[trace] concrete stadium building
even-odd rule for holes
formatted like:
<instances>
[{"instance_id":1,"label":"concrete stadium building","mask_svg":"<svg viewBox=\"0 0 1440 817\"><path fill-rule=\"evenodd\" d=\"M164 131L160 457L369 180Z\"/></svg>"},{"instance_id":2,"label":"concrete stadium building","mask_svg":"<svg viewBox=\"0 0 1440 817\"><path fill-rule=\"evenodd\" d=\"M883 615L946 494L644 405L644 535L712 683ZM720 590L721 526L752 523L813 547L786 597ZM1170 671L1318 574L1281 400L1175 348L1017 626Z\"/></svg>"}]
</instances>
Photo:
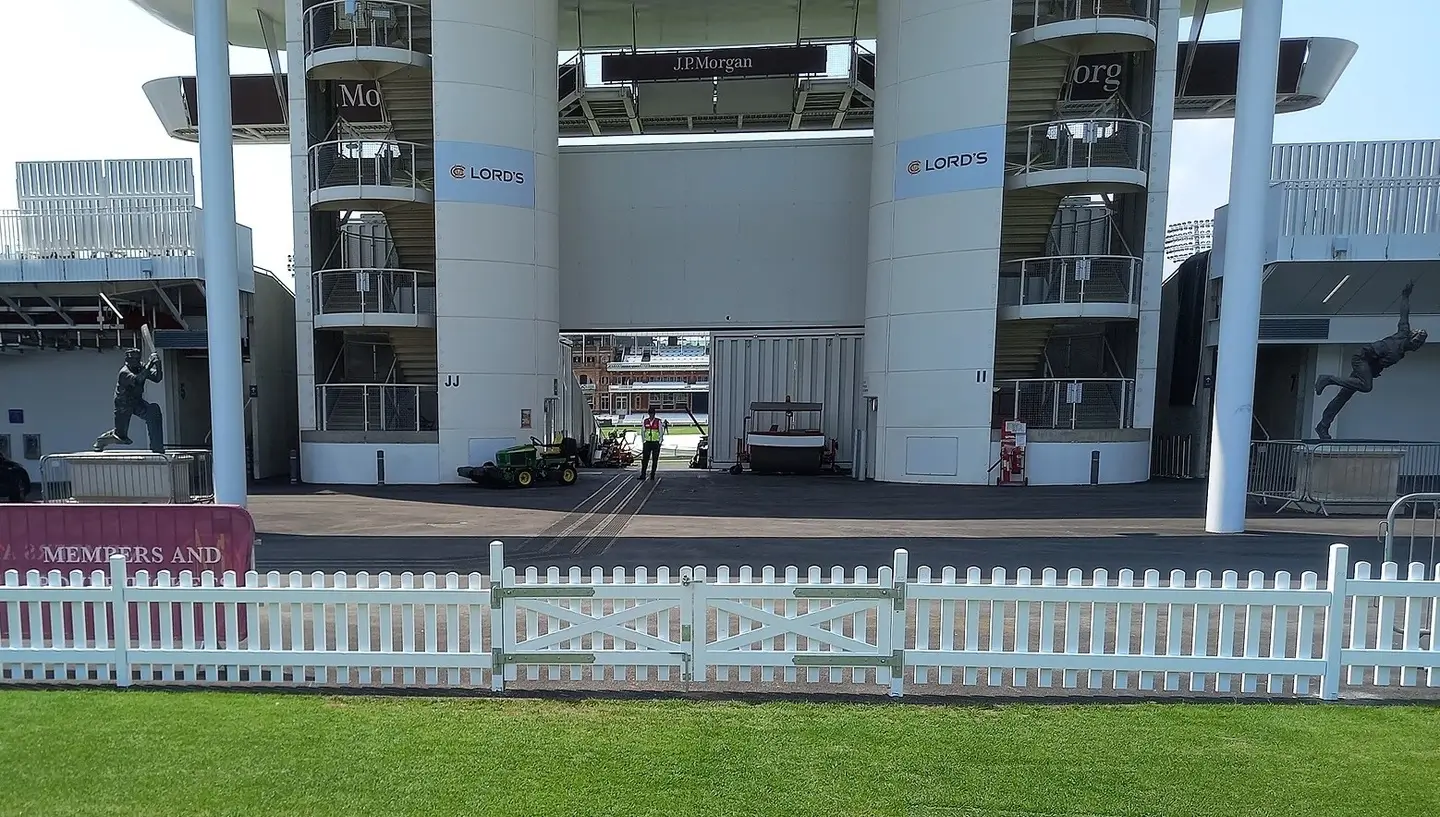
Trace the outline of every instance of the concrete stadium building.
<instances>
[{"instance_id":1,"label":"concrete stadium building","mask_svg":"<svg viewBox=\"0 0 1440 817\"><path fill-rule=\"evenodd\" d=\"M236 143L289 143L292 153L301 451L307 481L372 482L377 453L383 452L387 482L438 483L532 433L574 433L573 379L559 333L711 332L716 464L723 464L748 402L791 399L825 404L824 428L860 476L889 482L991 483L1003 420L1027 422L1032 484L1133 483L1150 477L1172 128L1176 119L1232 116L1237 84L1238 42L1181 42L1181 19L1196 12L1191 0L761 0L722 3L693 0L230 0L229 42L285 53L289 75L234 77L232 124ZM1357 47L1341 39L1281 40L1276 105L1280 113L1321 105ZM146 85L157 115L176 138L197 138L196 81L173 76ZM169 24L192 31L191 0L135 0ZM357 213L384 226L355 241ZM1234 0L1210 0L1210 13L1238 7Z\"/></svg>"},{"instance_id":2,"label":"concrete stadium building","mask_svg":"<svg viewBox=\"0 0 1440 817\"><path fill-rule=\"evenodd\" d=\"M0 211L0 428L0 455L20 463L36 483L61 479L65 462L43 467L47 457L89 450L96 437L114 423L113 399L125 349L142 347L141 327L149 328L165 374L162 381L149 387L145 398L159 409L166 451L194 454L212 447L209 330L218 322L207 301L207 276L217 263L201 251L204 213L197 207L192 163L187 159L20 162L16 166L17 209ZM276 275L252 264L251 230L233 223L238 297L233 317L239 328L236 361L246 396L232 407L243 429L243 479L262 479L287 474L295 430L295 347L293 322L294 295ZM138 450L146 450L148 433L139 419L131 427Z\"/></svg>"}]
</instances>

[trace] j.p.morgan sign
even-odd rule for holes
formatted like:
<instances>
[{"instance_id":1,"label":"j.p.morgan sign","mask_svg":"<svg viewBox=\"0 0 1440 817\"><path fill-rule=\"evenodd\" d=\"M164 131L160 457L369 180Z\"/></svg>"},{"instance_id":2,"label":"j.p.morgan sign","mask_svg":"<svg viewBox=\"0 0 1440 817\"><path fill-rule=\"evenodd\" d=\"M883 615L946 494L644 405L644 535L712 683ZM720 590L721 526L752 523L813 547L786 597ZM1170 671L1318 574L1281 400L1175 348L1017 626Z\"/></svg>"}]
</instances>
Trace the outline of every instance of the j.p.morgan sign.
<instances>
[{"instance_id":1,"label":"j.p.morgan sign","mask_svg":"<svg viewBox=\"0 0 1440 817\"><path fill-rule=\"evenodd\" d=\"M1005 130L1003 125L969 129L924 136L900 142L897 146L894 195L896 200L972 190L1003 187Z\"/></svg>"},{"instance_id":2,"label":"j.p.morgan sign","mask_svg":"<svg viewBox=\"0 0 1440 817\"><path fill-rule=\"evenodd\" d=\"M792 76L825 73L828 51L824 45L756 48L735 48L663 53L603 55L601 61L601 75L604 82L631 82L728 78Z\"/></svg>"},{"instance_id":3,"label":"j.p.morgan sign","mask_svg":"<svg viewBox=\"0 0 1440 817\"><path fill-rule=\"evenodd\" d=\"M436 179L435 200L532 208L535 204L535 153L512 148L478 143L441 141L435 143Z\"/></svg>"}]
</instances>

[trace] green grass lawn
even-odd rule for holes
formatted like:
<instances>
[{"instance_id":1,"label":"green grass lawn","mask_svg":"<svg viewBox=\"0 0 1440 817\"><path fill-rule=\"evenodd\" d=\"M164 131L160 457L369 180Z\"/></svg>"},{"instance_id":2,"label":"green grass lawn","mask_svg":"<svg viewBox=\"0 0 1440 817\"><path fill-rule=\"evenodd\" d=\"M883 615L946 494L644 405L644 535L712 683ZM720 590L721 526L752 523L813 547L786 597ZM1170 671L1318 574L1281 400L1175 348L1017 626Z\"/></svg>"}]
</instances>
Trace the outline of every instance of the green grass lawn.
<instances>
[{"instance_id":1,"label":"green grass lawn","mask_svg":"<svg viewBox=\"0 0 1440 817\"><path fill-rule=\"evenodd\" d=\"M1285 815L1403 816L1433 814L1440 798L1440 709L1400 707L1197 705L931 707L911 705L394 699L252 694L13 690L0 692L0 815L516 815L706 815L982 817L1023 814L1192 816Z\"/></svg>"}]
</instances>

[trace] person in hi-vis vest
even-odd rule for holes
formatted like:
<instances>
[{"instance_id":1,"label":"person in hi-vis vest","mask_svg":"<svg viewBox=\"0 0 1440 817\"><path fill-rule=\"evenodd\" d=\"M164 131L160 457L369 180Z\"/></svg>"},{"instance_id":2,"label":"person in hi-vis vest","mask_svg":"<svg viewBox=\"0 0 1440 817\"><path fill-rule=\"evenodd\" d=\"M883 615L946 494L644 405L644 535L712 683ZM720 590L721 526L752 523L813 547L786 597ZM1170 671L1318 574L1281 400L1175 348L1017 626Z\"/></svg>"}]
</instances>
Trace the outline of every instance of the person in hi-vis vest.
<instances>
[{"instance_id":1,"label":"person in hi-vis vest","mask_svg":"<svg viewBox=\"0 0 1440 817\"><path fill-rule=\"evenodd\" d=\"M655 478L661 445L664 437L666 423L656 416L656 407L650 406L647 417L642 420L642 447L641 468L639 479L644 480L646 476L646 464L649 463L651 480Z\"/></svg>"}]
</instances>

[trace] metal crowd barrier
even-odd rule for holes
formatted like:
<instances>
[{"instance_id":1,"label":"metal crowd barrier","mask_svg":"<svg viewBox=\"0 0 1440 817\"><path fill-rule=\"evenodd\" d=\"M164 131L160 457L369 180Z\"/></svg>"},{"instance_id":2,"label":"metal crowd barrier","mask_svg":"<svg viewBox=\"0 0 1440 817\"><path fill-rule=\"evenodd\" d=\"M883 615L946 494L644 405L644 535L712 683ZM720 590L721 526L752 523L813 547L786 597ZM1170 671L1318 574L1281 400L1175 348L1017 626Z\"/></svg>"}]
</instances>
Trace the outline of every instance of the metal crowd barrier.
<instances>
[{"instance_id":1,"label":"metal crowd barrier","mask_svg":"<svg viewBox=\"0 0 1440 817\"><path fill-rule=\"evenodd\" d=\"M1193 436L1188 434L1178 435L1167 435L1155 434L1152 441L1151 476L1155 478L1184 479L1193 479L1197 477L1194 457Z\"/></svg>"},{"instance_id":2,"label":"metal crowd barrier","mask_svg":"<svg viewBox=\"0 0 1440 817\"><path fill-rule=\"evenodd\" d=\"M40 460L42 501L49 503L68 502L119 504L184 504L214 502L212 452L207 449L173 449L161 454L144 451L108 451L103 457L87 452L47 455Z\"/></svg>"},{"instance_id":3,"label":"metal crowd barrier","mask_svg":"<svg viewBox=\"0 0 1440 817\"><path fill-rule=\"evenodd\" d=\"M1440 542L1440 492L1417 492L1402 496L1391 505L1384 521L1380 522L1378 539L1384 546L1384 561L1405 564L1418 562L1435 567L1440 551L1436 544Z\"/></svg>"},{"instance_id":4,"label":"metal crowd barrier","mask_svg":"<svg viewBox=\"0 0 1440 817\"><path fill-rule=\"evenodd\" d=\"M1330 507L1351 506L1387 507L1404 494L1440 489L1440 443L1387 441L1331 442L1288 440L1266 440L1251 443L1247 493L1265 505L1279 503L1278 511L1293 507L1328 515Z\"/></svg>"},{"instance_id":5,"label":"metal crowd barrier","mask_svg":"<svg viewBox=\"0 0 1440 817\"><path fill-rule=\"evenodd\" d=\"M1404 565L1423 564L1427 571L1436 568L1440 549L1436 547L1440 539L1440 492L1414 492L1401 497L1390 506L1385 520L1380 523L1378 538L1384 547L1384 562ZM1435 649L1433 638L1435 627L1440 621L1436 616L1435 600L1426 598L1411 598L1408 603L1413 606L1413 610L1404 610L1402 621L1393 626L1397 633L1404 633L1399 623L1413 615L1420 624L1416 638L1416 646L1427 649Z\"/></svg>"}]
</instances>

